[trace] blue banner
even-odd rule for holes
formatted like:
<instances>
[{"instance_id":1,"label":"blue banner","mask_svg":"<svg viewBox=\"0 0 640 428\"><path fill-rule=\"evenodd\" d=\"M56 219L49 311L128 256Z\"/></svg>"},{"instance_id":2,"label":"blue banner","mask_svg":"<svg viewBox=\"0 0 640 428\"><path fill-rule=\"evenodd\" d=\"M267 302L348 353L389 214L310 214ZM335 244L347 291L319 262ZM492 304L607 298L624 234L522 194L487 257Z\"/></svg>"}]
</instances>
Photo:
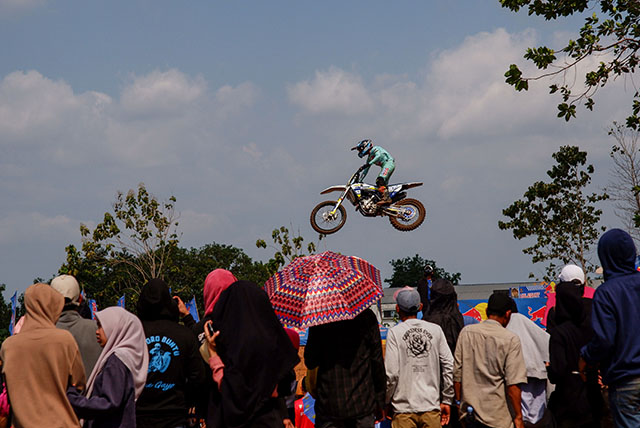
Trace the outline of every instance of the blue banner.
<instances>
[{"instance_id":1,"label":"blue banner","mask_svg":"<svg viewBox=\"0 0 640 428\"><path fill-rule=\"evenodd\" d=\"M11 318L9 328L9 335L13 335L15 324L16 313L17 303L17 290L10 299L11 303Z\"/></svg>"},{"instance_id":2,"label":"blue banner","mask_svg":"<svg viewBox=\"0 0 640 428\"><path fill-rule=\"evenodd\" d=\"M88 302L91 314L91 319L93 320L97 319L95 317L96 312L98 311L96 299L89 299Z\"/></svg>"},{"instance_id":3,"label":"blue banner","mask_svg":"<svg viewBox=\"0 0 640 428\"><path fill-rule=\"evenodd\" d=\"M118 299L117 306L122 307L120 308L125 308L125 294Z\"/></svg>"},{"instance_id":4,"label":"blue banner","mask_svg":"<svg viewBox=\"0 0 640 428\"><path fill-rule=\"evenodd\" d=\"M199 314L197 310L196 301L194 296L186 305L186 307L196 323L200 322Z\"/></svg>"}]
</instances>

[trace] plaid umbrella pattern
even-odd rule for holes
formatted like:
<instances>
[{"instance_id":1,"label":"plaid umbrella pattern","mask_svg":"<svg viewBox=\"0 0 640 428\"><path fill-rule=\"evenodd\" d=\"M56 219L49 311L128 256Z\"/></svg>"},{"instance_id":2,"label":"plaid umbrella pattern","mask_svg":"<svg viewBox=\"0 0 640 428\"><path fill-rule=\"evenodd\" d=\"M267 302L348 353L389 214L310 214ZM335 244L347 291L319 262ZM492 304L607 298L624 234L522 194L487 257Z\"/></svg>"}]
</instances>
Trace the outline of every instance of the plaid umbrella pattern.
<instances>
[{"instance_id":1,"label":"plaid umbrella pattern","mask_svg":"<svg viewBox=\"0 0 640 428\"><path fill-rule=\"evenodd\" d=\"M276 314L283 324L303 329L312 326L343 320L352 319L380 299L383 294L379 270L364 260L353 256L346 256L328 251L319 254L303 257L299 257L269 279L264 285Z\"/></svg>"}]
</instances>

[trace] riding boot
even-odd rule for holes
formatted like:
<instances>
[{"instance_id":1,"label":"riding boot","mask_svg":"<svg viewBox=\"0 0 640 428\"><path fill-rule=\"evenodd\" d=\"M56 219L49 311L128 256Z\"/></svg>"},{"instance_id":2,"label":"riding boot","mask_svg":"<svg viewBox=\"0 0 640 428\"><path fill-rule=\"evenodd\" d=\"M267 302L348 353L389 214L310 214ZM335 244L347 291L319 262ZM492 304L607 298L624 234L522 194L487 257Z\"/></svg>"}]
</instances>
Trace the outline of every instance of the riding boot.
<instances>
[{"instance_id":1,"label":"riding boot","mask_svg":"<svg viewBox=\"0 0 640 428\"><path fill-rule=\"evenodd\" d=\"M392 203L392 201L389 195L389 192L386 186L382 186L378 188L378 191L380 195L380 199L376 204L379 206L383 206L388 205Z\"/></svg>"}]
</instances>

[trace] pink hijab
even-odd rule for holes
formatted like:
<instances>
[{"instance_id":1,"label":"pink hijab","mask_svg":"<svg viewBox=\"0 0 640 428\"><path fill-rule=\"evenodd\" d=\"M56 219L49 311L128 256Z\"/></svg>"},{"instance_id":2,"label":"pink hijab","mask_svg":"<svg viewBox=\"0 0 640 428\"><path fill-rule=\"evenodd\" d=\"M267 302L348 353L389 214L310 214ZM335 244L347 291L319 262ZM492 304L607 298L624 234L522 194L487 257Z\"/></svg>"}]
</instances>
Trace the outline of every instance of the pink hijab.
<instances>
[{"instance_id":1,"label":"pink hijab","mask_svg":"<svg viewBox=\"0 0 640 428\"><path fill-rule=\"evenodd\" d=\"M222 292L228 288L232 284L237 281L236 277L229 271L224 269L216 269L209 273L205 280L203 294L204 294L205 310L205 316L211 313Z\"/></svg>"},{"instance_id":2,"label":"pink hijab","mask_svg":"<svg viewBox=\"0 0 640 428\"><path fill-rule=\"evenodd\" d=\"M109 307L96 313L96 317L99 321L107 337L107 342L101 353L87 382L87 397L90 397L96 379L109 357L114 354L122 361L132 374L134 383L136 400L144 389L148 368L148 351L143 327L138 317L120 307Z\"/></svg>"}]
</instances>

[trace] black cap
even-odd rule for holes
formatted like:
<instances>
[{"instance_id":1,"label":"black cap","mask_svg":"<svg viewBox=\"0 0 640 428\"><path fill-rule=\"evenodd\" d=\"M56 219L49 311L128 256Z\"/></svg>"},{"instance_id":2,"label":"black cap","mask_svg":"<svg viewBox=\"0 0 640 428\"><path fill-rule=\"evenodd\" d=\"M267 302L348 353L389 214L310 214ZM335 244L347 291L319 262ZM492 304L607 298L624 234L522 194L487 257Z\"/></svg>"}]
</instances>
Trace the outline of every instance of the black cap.
<instances>
[{"instance_id":1,"label":"black cap","mask_svg":"<svg viewBox=\"0 0 640 428\"><path fill-rule=\"evenodd\" d=\"M488 301L487 312L489 314L494 314L500 316L505 315L508 310L512 310L512 299L505 293L495 293L490 296Z\"/></svg>"}]
</instances>

